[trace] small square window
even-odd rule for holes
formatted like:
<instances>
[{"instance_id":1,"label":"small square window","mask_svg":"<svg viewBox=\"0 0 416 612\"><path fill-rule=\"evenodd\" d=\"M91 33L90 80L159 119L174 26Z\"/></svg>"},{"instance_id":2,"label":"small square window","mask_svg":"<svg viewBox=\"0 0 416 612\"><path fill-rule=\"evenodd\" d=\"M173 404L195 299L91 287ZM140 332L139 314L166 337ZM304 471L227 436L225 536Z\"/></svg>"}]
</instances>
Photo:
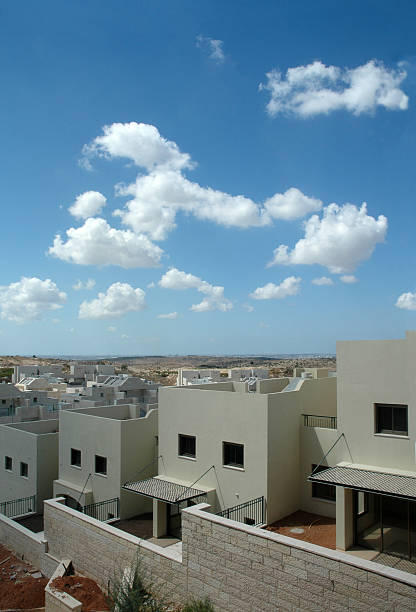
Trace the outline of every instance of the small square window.
<instances>
[{"instance_id":1,"label":"small square window","mask_svg":"<svg viewBox=\"0 0 416 612\"><path fill-rule=\"evenodd\" d=\"M12 471L13 465L13 460L11 457L7 456L5 456L5 469L9 471Z\"/></svg>"},{"instance_id":2,"label":"small square window","mask_svg":"<svg viewBox=\"0 0 416 612\"><path fill-rule=\"evenodd\" d=\"M187 435L179 434L178 437L178 454L185 457L196 458L196 437Z\"/></svg>"},{"instance_id":3,"label":"small square window","mask_svg":"<svg viewBox=\"0 0 416 612\"><path fill-rule=\"evenodd\" d=\"M1 400L2 404L6 404L6 399L3 399Z\"/></svg>"},{"instance_id":4,"label":"small square window","mask_svg":"<svg viewBox=\"0 0 416 612\"><path fill-rule=\"evenodd\" d=\"M71 464L72 466L81 467L81 451L77 449L71 448Z\"/></svg>"},{"instance_id":5,"label":"small square window","mask_svg":"<svg viewBox=\"0 0 416 612\"><path fill-rule=\"evenodd\" d=\"M107 475L107 458L101 456L95 455L95 472L96 474Z\"/></svg>"},{"instance_id":6,"label":"small square window","mask_svg":"<svg viewBox=\"0 0 416 612\"><path fill-rule=\"evenodd\" d=\"M223 442L223 466L229 466L243 468L244 466L244 445L226 442Z\"/></svg>"},{"instance_id":7,"label":"small square window","mask_svg":"<svg viewBox=\"0 0 416 612\"><path fill-rule=\"evenodd\" d=\"M23 477L28 477L28 464L24 462L20 462L20 475Z\"/></svg>"},{"instance_id":8,"label":"small square window","mask_svg":"<svg viewBox=\"0 0 416 612\"><path fill-rule=\"evenodd\" d=\"M375 404L375 427L376 433L408 436L408 405L384 404Z\"/></svg>"}]
</instances>

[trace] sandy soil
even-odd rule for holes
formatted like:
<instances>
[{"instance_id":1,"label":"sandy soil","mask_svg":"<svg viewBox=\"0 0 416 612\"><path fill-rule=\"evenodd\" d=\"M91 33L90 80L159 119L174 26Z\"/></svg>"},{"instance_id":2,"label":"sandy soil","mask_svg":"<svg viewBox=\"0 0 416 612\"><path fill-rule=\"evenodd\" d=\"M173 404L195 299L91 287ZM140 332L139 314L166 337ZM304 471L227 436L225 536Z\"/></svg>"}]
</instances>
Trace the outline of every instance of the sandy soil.
<instances>
[{"instance_id":1,"label":"sandy soil","mask_svg":"<svg viewBox=\"0 0 416 612\"><path fill-rule=\"evenodd\" d=\"M301 511L298 511L266 527L266 529L283 535L305 541L332 549L336 549L336 530L335 519Z\"/></svg>"},{"instance_id":2,"label":"sandy soil","mask_svg":"<svg viewBox=\"0 0 416 612\"><path fill-rule=\"evenodd\" d=\"M51 586L72 596L82 603L82 612L97 611L102 611L109 610L105 597L98 585L92 580L88 578L75 575L73 576L57 577L51 584Z\"/></svg>"},{"instance_id":3,"label":"sandy soil","mask_svg":"<svg viewBox=\"0 0 416 612\"><path fill-rule=\"evenodd\" d=\"M44 589L49 579L43 577L34 567L27 563L22 561L16 557L8 550L0 545L0 610L15 609L32 609L44 606L45 600Z\"/></svg>"}]
</instances>

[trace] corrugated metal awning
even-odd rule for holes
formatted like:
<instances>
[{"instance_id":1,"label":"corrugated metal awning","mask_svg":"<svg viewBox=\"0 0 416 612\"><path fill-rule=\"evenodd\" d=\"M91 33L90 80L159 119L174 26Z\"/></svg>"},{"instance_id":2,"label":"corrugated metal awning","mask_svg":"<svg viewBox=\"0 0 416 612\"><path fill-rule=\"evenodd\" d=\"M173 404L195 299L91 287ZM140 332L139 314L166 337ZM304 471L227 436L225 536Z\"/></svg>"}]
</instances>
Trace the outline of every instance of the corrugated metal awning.
<instances>
[{"instance_id":1,"label":"corrugated metal awning","mask_svg":"<svg viewBox=\"0 0 416 612\"><path fill-rule=\"evenodd\" d=\"M174 504L193 499L201 496L205 497L207 492L159 478L153 477L137 482L129 482L123 485L122 489L172 504Z\"/></svg>"},{"instance_id":2,"label":"corrugated metal awning","mask_svg":"<svg viewBox=\"0 0 416 612\"><path fill-rule=\"evenodd\" d=\"M416 477L356 468L345 466L338 466L326 469L309 476L307 481L344 487L362 491L388 495L408 499L416 499Z\"/></svg>"}]
</instances>

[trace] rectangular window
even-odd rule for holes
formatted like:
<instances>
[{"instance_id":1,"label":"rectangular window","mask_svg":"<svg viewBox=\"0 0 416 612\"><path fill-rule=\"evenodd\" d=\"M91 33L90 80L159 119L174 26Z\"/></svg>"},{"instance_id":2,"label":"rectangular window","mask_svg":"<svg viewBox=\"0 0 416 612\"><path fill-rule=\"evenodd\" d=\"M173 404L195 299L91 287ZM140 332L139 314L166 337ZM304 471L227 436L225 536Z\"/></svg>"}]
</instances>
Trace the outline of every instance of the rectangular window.
<instances>
[{"instance_id":1,"label":"rectangular window","mask_svg":"<svg viewBox=\"0 0 416 612\"><path fill-rule=\"evenodd\" d=\"M244 445L226 442L223 442L223 466L229 466L243 468L244 466Z\"/></svg>"},{"instance_id":2,"label":"rectangular window","mask_svg":"<svg viewBox=\"0 0 416 612\"><path fill-rule=\"evenodd\" d=\"M12 471L13 463L13 461L11 457L7 456L5 456L5 469L9 471Z\"/></svg>"},{"instance_id":3,"label":"rectangular window","mask_svg":"<svg viewBox=\"0 0 416 612\"><path fill-rule=\"evenodd\" d=\"M179 434L178 437L178 454L185 457L196 458L196 437L187 435Z\"/></svg>"},{"instance_id":4,"label":"rectangular window","mask_svg":"<svg viewBox=\"0 0 416 612\"><path fill-rule=\"evenodd\" d=\"M107 458L101 456L95 455L95 472L96 474L107 475Z\"/></svg>"},{"instance_id":5,"label":"rectangular window","mask_svg":"<svg viewBox=\"0 0 416 612\"><path fill-rule=\"evenodd\" d=\"M28 464L24 462L20 462L20 475L23 477L28 477Z\"/></svg>"},{"instance_id":6,"label":"rectangular window","mask_svg":"<svg viewBox=\"0 0 416 612\"><path fill-rule=\"evenodd\" d=\"M384 404L375 404L375 415L376 433L408 436L408 405Z\"/></svg>"},{"instance_id":7,"label":"rectangular window","mask_svg":"<svg viewBox=\"0 0 416 612\"><path fill-rule=\"evenodd\" d=\"M4 399L1 400L2 404L6 404L6 400Z\"/></svg>"},{"instance_id":8,"label":"rectangular window","mask_svg":"<svg viewBox=\"0 0 416 612\"><path fill-rule=\"evenodd\" d=\"M81 451L77 449L71 448L71 464L72 466L81 467Z\"/></svg>"},{"instance_id":9,"label":"rectangular window","mask_svg":"<svg viewBox=\"0 0 416 612\"><path fill-rule=\"evenodd\" d=\"M331 501L336 501L336 487L333 485L328 485L316 482L312 482L312 497L326 500ZM316 464L312 464L312 473L315 469L315 474L327 469L327 466L319 466L318 469Z\"/></svg>"}]
</instances>

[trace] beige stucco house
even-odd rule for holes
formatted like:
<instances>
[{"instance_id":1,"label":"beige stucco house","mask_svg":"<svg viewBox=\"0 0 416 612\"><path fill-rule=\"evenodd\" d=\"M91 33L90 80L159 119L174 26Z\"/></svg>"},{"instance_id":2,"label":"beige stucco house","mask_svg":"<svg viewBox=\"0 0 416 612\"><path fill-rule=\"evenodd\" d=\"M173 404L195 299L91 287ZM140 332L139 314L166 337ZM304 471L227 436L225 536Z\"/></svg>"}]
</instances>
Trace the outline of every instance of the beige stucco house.
<instances>
[{"instance_id":1,"label":"beige stucco house","mask_svg":"<svg viewBox=\"0 0 416 612\"><path fill-rule=\"evenodd\" d=\"M146 465L145 475L155 474L157 466L157 410L150 410L146 415L141 417L141 408L139 404L120 405L64 410L60 412L59 475L53 485L53 496L64 496L71 507L85 506L119 498L119 517L125 518L151 510L151 502L120 489L124 483L137 477ZM115 509L110 512L115 516Z\"/></svg>"},{"instance_id":2,"label":"beige stucco house","mask_svg":"<svg viewBox=\"0 0 416 612\"><path fill-rule=\"evenodd\" d=\"M26 422L0 425L0 502L7 502L29 497L36 496L35 507L29 507L31 511L43 512L43 500L51 497L53 492L53 480L58 476L58 442L59 420L43 420L42 421ZM30 510L23 504L21 515Z\"/></svg>"},{"instance_id":3,"label":"beige stucco house","mask_svg":"<svg viewBox=\"0 0 416 612\"><path fill-rule=\"evenodd\" d=\"M263 497L265 506L265 522L269 523L300 509L303 488L310 487L301 473L300 425L304 414L320 414L330 418L336 416L336 377L320 377L316 373L314 378L303 377L258 380L254 383L233 381L189 386L161 388L159 394L159 468L157 477L130 483L126 489L154 499L154 535L176 534L178 525L178 505L182 507L200 501L202 495L211 505L214 513ZM244 520L251 525L254 519L247 510ZM315 458L318 462L322 456L317 449Z\"/></svg>"}]
</instances>

